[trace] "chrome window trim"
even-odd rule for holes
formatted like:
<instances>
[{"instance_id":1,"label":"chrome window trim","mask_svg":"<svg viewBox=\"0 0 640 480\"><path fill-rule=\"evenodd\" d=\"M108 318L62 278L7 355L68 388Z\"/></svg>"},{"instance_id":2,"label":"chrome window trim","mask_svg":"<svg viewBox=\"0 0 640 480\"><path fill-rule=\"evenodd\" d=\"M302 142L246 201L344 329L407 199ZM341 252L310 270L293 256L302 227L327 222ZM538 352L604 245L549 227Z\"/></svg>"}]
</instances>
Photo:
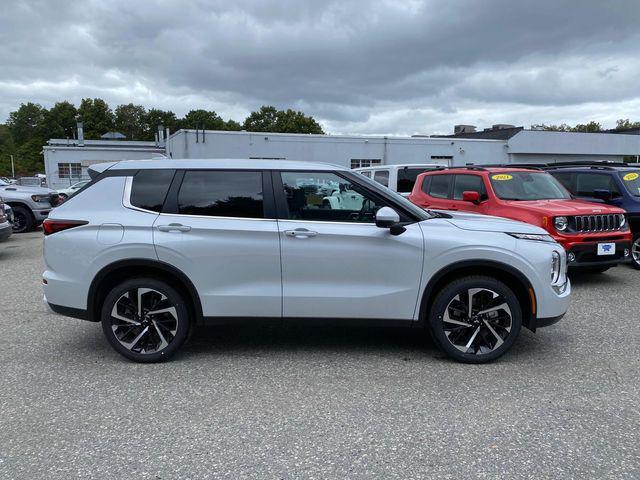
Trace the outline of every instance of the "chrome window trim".
<instances>
[{"instance_id":1,"label":"chrome window trim","mask_svg":"<svg viewBox=\"0 0 640 480\"><path fill-rule=\"evenodd\" d=\"M159 215L162 216L180 217L195 218L217 219L224 220L241 220L245 221L249 220L262 221L278 221L274 218L265 218L243 217L219 216L196 215L194 214L164 213L160 212Z\"/></svg>"}]
</instances>

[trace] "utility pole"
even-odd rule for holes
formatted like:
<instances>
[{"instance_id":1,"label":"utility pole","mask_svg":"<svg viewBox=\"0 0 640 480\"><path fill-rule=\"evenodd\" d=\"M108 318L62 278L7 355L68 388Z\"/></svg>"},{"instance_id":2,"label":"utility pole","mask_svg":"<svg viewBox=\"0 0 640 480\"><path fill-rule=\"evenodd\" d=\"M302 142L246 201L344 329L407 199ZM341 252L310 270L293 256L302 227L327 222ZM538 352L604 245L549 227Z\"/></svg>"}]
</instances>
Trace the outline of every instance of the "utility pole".
<instances>
[{"instance_id":1,"label":"utility pole","mask_svg":"<svg viewBox=\"0 0 640 480\"><path fill-rule=\"evenodd\" d=\"M10 155L11 161L12 174L12 178L15 179L15 173L14 160L13 155Z\"/></svg>"}]
</instances>

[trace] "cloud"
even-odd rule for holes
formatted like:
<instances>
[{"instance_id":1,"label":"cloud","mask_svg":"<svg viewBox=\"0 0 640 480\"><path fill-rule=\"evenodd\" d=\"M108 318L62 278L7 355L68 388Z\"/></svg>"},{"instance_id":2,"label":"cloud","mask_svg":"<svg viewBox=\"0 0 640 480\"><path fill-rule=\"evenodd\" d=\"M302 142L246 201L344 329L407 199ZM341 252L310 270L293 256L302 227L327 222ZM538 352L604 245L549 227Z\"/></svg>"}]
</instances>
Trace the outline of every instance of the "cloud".
<instances>
[{"instance_id":1,"label":"cloud","mask_svg":"<svg viewBox=\"0 0 640 480\"><path fill-rule=\"evenodd\" d=\"M78 2L9 1L0 17L0 120L22 102L33 101L48 105L65 98L78 103L82 97L103 97L112 105L131 102L173 110L180 115L192 108L209 108L238 121L262 104L299 108L316 117L331 133L366 133L401 134L450 132L454 123L470 123L482 126L492 123L573 123L597 119L611 126L617 118L636 118L640 91L635 86L640 69L636 48L640 39L640 3L633 1L562 1L517 2L500 0L468 1L347 1L303 2L297 0L157 2L99 1Z\"/></svg>"}]
</instances>

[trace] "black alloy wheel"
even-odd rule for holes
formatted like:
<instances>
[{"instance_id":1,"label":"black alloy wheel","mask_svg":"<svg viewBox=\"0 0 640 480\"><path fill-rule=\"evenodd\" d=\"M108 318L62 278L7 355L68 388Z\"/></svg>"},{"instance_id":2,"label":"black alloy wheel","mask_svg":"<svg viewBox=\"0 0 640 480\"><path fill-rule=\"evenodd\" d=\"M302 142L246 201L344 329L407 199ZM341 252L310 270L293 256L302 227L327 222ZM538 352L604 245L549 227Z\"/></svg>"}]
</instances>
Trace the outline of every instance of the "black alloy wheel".
<instances>
[{"instance_id":1,"label":"black alloy wheel","mask_svg":"<svg viewBox=\"0 0 640 480\"><path fill-rule=\"evenodd\" d=\"M188 310L180 293L165 283L155 279L134 279L123 283L112 290L104 301L102 312L102 323L104 334L117 352L134 361L147 363L161 361L171 356L186 340L190 325Z\"/></svg>"},{"instance_id":2,"label":"black alloy wheel","mask_svg":"<svg viewBox=\"0 0 640 480\"><path fill-rule=\"evenodd\" d=\"M14 206L13 209L14 217L14 221L12 225L13 233L22 233L30 231L34 228L35 222L31 214L25 207L19 206Z\"/></svg>"},{"instance_id":3,"label":"black alloy wheel","mask_svg":"<svg viewBox=\"0 0 640 480\"><path fill-rule=\"evenodd\" d=\"M444 287L436 296L430 316L429 326L432 336L438 345L452 358L467 363L483 363L499 357L511 347L520 330L522 321L521 307L513 291L503 283L491 277L473 276L454 281Z\"/></svg>"}]
</instances>

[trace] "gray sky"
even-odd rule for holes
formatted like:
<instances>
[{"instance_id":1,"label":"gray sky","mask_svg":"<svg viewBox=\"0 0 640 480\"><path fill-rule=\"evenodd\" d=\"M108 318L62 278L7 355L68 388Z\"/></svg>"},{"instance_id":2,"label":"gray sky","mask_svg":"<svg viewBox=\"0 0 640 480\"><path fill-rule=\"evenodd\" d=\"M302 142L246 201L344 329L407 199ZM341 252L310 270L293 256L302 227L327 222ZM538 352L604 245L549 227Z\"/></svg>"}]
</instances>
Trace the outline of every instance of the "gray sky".
<instances>
[{"instance_id":1,"label":"gray sky","mask_svg":"<svg viewBox=\"0 0 640 480\"><path fill-rule=\"evenodd\" d=\"M307 1L300 0L222 1L14 1L4 1L0 13L0 122L22 102L32 101L48 106L64 98L78 104L82 97L102 97L113 106L128 102L173 110L180 116L192 108L214 109L224 117L240 120L263 104L300 109L318 119L329 133L415 134L450 133L455 123L471 123L483 128L494 123L574 123L595 120L610 128L619 117L640 120L640 1L572 0L529 1L499 0L453 1Z\"/></svg>"}]
</instances>

